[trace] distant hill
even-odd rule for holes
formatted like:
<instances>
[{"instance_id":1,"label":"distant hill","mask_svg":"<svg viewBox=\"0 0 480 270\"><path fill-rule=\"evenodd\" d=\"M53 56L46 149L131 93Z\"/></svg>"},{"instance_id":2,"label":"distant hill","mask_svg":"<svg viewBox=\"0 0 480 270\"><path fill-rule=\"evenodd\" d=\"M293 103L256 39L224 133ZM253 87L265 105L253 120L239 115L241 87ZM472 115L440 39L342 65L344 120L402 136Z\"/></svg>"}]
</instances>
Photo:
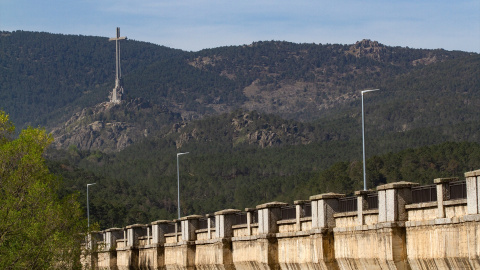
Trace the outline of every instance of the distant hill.
<instances>
[{"instance_id":1,"label":"distant hill","mask_svg":"<svg viewBox=\"0 0 480 270\"><path fill-rule=\"evenodd\" d=\"M182 156L182 195L185 201L184 214L200 214L225 208L254 206L258 202L307 198L313 192L349 192L358 188L361 176L361 123L360 90L370 88L382 89L365 95L366 143L370 184L404 180L425 182L432 177L459 176L466 169L478 169L480 134L480 54L455 51L414 49L385 46L376 41L363 40L351 45L329 44L300 44L276 41L262 41L243 46L220 47L192 53L132 40L122 41L122 69L126 101L116 106L106 103L109 91L114 87L114 46L106 38L18 31L0 33L0 108L6 111L19 129L27 125L45 126L56 139L48 154L52 171L66 177L64 192L83 191L86 181L98 182L99 193L92 200L92 209L102 223L111 227L173 217L176 211L176 172L175 153L188 150L189 155Z\"/></svg>"},{"instance_id":2,"label":"distant hill","mask_svg":"<svg viewBox=\"0 0 480 270\"><path fill-rule=\"evenodd\" d=\"M184 120L196 119L208 114L228 112L237 108L275 114L287 119L307 121L338 115L340 111L358 106L360 89L375 87L394 94L376 94L381 104L405 100L410 91L416 91L416 99L429 99L440 94L450 101L458 99L457 91L475 103L478 97L474 90L479 88L479 54L454 51L413 49L385 46L375 41L364 40L351 45L327 44L299 44L275 41L256 42L246 46L223 47L195 52L186 52L143 42L128 40L122 43L122 66L125 88L129 98L141 98L181 115ZM60 126L75 113L105 101L114 83L114 46L106 38L16 31L12 32L0 32L0 107L7 111L18 125L41 125L51 128ZM448 80L447 84L432 83ZM417 105L423 107L430 105L426 103Z\"/></svg>"},{"instance_id":3,"label":"distant hill","mask_svg":"<svg viewBox=\"0 0 480 270\"><path fill-rule=\"evenodd\" d=\"M0 107L10 114L12 120L20 127L27 125L54 127L61 124L71 117L73 113L107 100L108 93L114 85L115 71L115 46L104 37L51 34L42 32L14 31L16 32L0 32ZM171 58L182 57L185 52L143 42L130 41L122 43L122 68L127 74L156 62Z\"/></svg>"}]
</instances>

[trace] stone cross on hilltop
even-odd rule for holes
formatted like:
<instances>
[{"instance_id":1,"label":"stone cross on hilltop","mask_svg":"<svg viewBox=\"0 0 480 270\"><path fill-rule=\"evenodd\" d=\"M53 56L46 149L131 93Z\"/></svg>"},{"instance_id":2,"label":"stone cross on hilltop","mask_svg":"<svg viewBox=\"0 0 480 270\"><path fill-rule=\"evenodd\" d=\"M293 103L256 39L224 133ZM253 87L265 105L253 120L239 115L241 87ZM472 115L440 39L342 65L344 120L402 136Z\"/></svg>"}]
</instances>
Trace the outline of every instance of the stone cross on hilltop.
<instances>
[{"instance_id":1,"label":"stone cross on hilltop","mask_svg":"<svg viewBox=\"0 0 480 270\"><path fill-rule=\"evenodd\" d=\"M117 34L115 38L110 38L109 41L115 41L116 45L116 74L115 87L111 92L109 96L110 103L117 104L121 103L123 94L124 94L124 90L122 84L121 70L120 59L120 45L119 41L121 40L125 40L128 38L126 37L120 37L120 29L121 28L117 27Z\"/></svg>"}]
</instances>

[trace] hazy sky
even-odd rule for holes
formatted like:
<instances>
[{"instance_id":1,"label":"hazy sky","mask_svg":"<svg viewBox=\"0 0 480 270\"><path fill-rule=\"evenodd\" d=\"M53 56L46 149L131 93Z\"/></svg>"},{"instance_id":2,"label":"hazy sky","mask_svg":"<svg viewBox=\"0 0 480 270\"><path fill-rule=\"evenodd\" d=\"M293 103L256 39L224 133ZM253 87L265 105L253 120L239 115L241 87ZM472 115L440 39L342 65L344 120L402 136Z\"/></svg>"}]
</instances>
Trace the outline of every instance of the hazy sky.
<instances>
[{"instance_id":1,"label":"hazy sky","mask_svg":"<svg viewBox=\"0 0 480 270\"><path fill-rule=\"evenodd\" d=\"M480 52L480 0L410 0L400 1L378 0L336 0L332 1L322 0L254 0L168 0L0 0L0 30L12 31L16 30L43 31L52 33L75 34L110 37L115 36L115 27L121 27L121 34L131 39L149 42L174 48L192 51L229 45L238 45L249 44L255 41L278 40L300 43L330 43L351 44L363 39L377 40L384 45L417 48L457 50L476 52Z\"/></svg>"}]
</instances>

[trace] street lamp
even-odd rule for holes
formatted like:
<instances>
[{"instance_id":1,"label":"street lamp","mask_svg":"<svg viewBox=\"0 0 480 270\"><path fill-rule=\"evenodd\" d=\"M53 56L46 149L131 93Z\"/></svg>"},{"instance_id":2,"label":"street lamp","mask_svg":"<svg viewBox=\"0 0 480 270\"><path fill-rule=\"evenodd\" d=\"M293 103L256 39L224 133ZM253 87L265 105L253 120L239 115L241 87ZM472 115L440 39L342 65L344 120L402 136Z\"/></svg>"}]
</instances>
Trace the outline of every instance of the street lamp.
<instances>
[{"instance_id":1,"label":"street lamp","mask_svg":"<svg viewBox=\"0 0 480 270\"><path fill-rule=\"evenodd\" d=\"M90 224L89 211L89 186L97 184L95 183L90 183L92 184L87 184L87 211L88 227L88 229Z\"/></svg>"},{"instance_id":2,"label":"street lamp","mask_svg":"<svg viewBox=\"0 0 480 270\"><path fill-rule=\"evenodd\" d=\"M178 196L178 201L177 199L178 207L178 219L180 219L180 195L179 178L179 156L182 155L189 154L189 152L184 152L186 153L177 153L177 184L178 190L177 188Z\"/></svg>"},{"instance_id":3,"label":"street lamp","mask_svg":"<svg viewBox=\"0 0 480 270\"><path fill-rule=\"evenodd\" d=\"M363 154L363 174L364 186L364 190L367 190L366 177L366 169L365 150L365 134L364 115L364 109L363 94L368 92L377 91L381 89L371 89L369 90L362 90L361 92L362 110L362 136Z\"/></svg>"}]
</instances>

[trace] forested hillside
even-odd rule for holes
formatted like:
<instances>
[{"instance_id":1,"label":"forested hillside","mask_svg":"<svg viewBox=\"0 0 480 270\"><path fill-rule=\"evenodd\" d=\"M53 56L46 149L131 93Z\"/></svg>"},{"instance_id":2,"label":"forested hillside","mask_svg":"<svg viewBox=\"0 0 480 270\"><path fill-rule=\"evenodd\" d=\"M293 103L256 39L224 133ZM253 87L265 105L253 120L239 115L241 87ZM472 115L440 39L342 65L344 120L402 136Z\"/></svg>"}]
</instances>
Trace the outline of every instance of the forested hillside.
<instances>
[{"instance_id":1,"label":"forested hillside","mask_svg":"<svg viewBox=\"0 0 480 270\"><path fill-rule=\"evenodd\" d=\"M295 199L305 199L314 194L331 191L349 193L362 188L361 138L359 123L344 132L337 129L336 123L304 123L292 120L284 120L277 116L239 110L176 126L164 137L152 137L130 146L115 154L107 154L97 151L81 151L71 147L68 152L51 150L50 157L57 162L53 167L57 173L67 175L67 189L82 191L87 182L99 182L93 209L98 213L97 219L106 227L176 217L176 152L191 152L180 159L182 215L208 213L222 209L251 207L261 203L277 200L291 202ZM455 141L459 135L440 134L448 128L443 126L429 129L418 129L401 132L369 132L366 140L368 180L369 187L384 183L402 180L427 183L437 177L462 177L464 172L480 166L480 146L478 142L478 131L469 133L475 138L469 143L441 143L445 141Z\"/></svg>"},{"instance_id":2,"label":"forested hillside","mask_svg":"<svg viewBox=\"0 0 480 270\"><path fill-rule=\"evenodd\" d=\"M74 112L106 100L109 92L114 85L115 71L115 46L105 37L100 37L65 35L36 32L16 31L14 32L0 32L0 107L10 114L13 121L19 126L31 125L54 126L70 117ZM138 69L166 59L181 57L185 52L143 42L129 41L122 43L122 69L124 73L130 73Z\"/></svg>"},{"instance_id":3,"label":"forested hillside","mask_svg":"<svg viewBox=\"0 0 480 270\"><path fill-rule=\"evenodd\" d=\"M207 148L198 148L182 158L180 162L182 215L203 214L229 208L241 209L276 200L291 203L295 200L306 199L312 195L328 192L334 192L350 194L354 191L363 189L362 166L360 158L349 161L337 162L323 170L322 154L321 147L302 147L268 148L263 149L253 148L228 152L224 154L205 152ZM56 174L65 178L63 193L80 192L80 198L85 198L85 187L87 183L98 183L90 189L90 211L92 220L99 222L102 228L118 227L136 223L147 223L155 220L176 218L176 170L175 149L166 145L158 145L152 142L141 147L138 153L127 152L113 159L123 159L114 161L98 153L70 153L74 158L51 161L50 168ZM435 177L463 177L464 172L480 168L480 143L443 143L443 144L412 149L372 157L367 160L368 185L370 188L383 183L399 181L410 181L430 185ZM92 172L74 166L76 162L97 162L102 165ZM147 151L150 147L158 151Z\"/></svg>"},{"instance_id":4,"label":"forested hillside","mask_svg":"<svg viewBox=\"0 0 480 270\"><path fill-rule=\"evenodd\" d=\"M86 183L99 183L92 187L91 212L103 228L173 218L176 212L176 152L191 152L181 158L182 214L202 214L227 208L252 207L259 203L278 200L304 199L313 194L330 191L349 193L361 187L361 115L360 90L370 88L382 89L365 95L366 140L368 163L369 185L402 180L424 183L441 176L462 176L465 171L480 168L480 115L480 54L455 51L414 49L385 46L375 41L365 40L350 45L330 44L299 44L276 41L255 42L249 45L224 47L192 52L186 52L130 39L121 43L123 80L127 98L120 106L106 103L108 92L114 87L115 47L107 38L17 31L0 33L0 106L20 128L27 125L44 126L55 136L54 147L48 151L50 170L65 178L62 194L77 192L84 196Z\"/></svg>"},{"instance_id":5,"label":"forested hillside","mask_svg":"<svg viewBox=\"0 0 480 270\"><path fill-rule=\"evenodd\" d=\"M453 90L472 95L472 86L478 86L479 64L479 54L440 50L427 50L385 46L377 42L365 40L352 45L326 44L299 44L275 41L255 42L250 45L224 47L194 52L186 52L138 41L128 40L121 43L122 70L127 95L132 98L142 98L180 114L186 121L207 114L223 113L238 108L276 114L288 119L311 120L331 116L358 102L359 90L372 87L395 92L395 96L389 96L389 101L406 99L410 90L418 91L417 96L431 97L446 89L435 81L455 79L449 84ZM108 93L114 85L114 45L103 37L76 36L33 32L0 32L0 107L11 114L12 119L20 126L28 124L45 126L52 128L66 121L73 113L107 100ZM415 79L421 79L426 72L430 78L426 83L417 83ZM442 94L449 100L455 96Z\"/></svg>"}]
</instances>

